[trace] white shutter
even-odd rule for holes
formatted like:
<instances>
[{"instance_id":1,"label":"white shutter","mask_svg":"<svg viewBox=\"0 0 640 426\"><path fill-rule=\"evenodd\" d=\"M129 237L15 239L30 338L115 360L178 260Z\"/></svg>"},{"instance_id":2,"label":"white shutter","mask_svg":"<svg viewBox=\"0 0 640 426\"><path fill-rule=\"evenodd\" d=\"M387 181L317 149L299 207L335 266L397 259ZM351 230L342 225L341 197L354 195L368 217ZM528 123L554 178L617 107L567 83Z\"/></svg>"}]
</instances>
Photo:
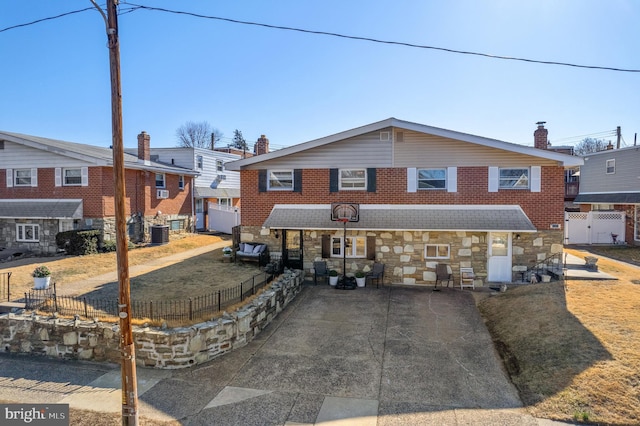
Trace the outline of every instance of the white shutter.
<instances>
[{"instance_id":1,"label":"white shutter","mask_svg":"<svg viewBox=\"0 0 640 426\"><path fill-rule=\"evenodd\" d=\"M61 168L55 168L55 186L58 187L62 186L62 172Z\"/></svg>"},{"instance_id":2,"label":"white shutter","mask_svg":"<svg viewBox=\"0 0 640 426\"><path fill-rule=\"evenodd\" d=\"M499 184L499 171L498 167L489 167L488 170L488 192L498 192Z\"/></svg>"},{"instance_id":3,"label":"white shutter","mask_svg":"<svg viewBox=\"0 0 640 426\"><path fill-rule=\"evenodd\" d=\"M13 169L6 169L6 186L9 187L13 187Z\"/></svg>"},{"instance_id":4,"label":"white shutter","mask_svg":"<svg viewBox=\"0 0 640 426\"><path fill-rule=\"evenodd\" d=\"M88 186L88 167L82 167L81 170L81 185L84 186Z\"/></svg>"},{"instance_id":5,"label":"white shutter","mask_svg":"<svg viewBox=\"0 0 640 426\"><path fill-rule=\"evenodd\" d=\"M457 167L448 167L447 170L447 191L450 192L457 192Z\"/></svg>"},{"instance_id":6,"label":"white shutter","mask_svg":"<svg viewBox=\"0 0 640 426\"><path fill-rule=\"evenodd\" d=\"M531 192L541 192L541 166L532 166L531 169L530 184Z\"/></svg>"},{"instance_id":7,"label":"white shutter","mask_svg":"<svg viewBox=\"0 0 640 426\"><path fill-rule=\"evenodd\" d=\"M407 192L411 193L412 192L416 192L417 190L417 169L415 168L407 168Z\"/></svg>"},{"instance_id":8,"label":"white shutter","mask_svg":"<svg viewBox=\"0 0 640 426\"><path fill-rule=\"evenodd\" d=\"M37 168L32 168L31 171L31 185L32 187L36 187L38 186L37 177Z\"/></svg>"}]
</instances>

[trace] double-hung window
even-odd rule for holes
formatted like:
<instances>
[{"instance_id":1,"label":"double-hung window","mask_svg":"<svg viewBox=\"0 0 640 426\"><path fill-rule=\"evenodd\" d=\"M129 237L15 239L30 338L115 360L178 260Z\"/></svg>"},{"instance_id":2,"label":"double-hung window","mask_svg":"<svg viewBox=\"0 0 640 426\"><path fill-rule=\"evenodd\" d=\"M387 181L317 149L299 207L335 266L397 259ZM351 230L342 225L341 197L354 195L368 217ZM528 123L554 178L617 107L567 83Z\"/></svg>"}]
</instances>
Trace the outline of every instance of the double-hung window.
<instances>
[{"instance_id":1,"label":"double-hung window","mask_svg":"<svg viewBox=\"0 0 640 426\"><path fill-rule=\"evenodd\" d=\"M450 259L450 246L447 244L425 244L425 251L424 255L425 259Z\"/></svg>"},{"instance_id":2,"label":"double-hung window","mask_svg":"<svg viewBox=\"0 0 640 426\"><path fill-rule=\"evenodd\" d=\"M178 188L182 190L183 190L185 186L184 179L184 175L179 175L178 182Z\"/></svg>"},{"instance_id":3,"label":"double-hung window","mask_svg":"<svg viewBox=\"0 0 640 426\"><path fill-rule=\"evenodd\" d=\"M216 169L219 173L220 172L224 171L224 164L222 160L216 160Z\"/></svg>"},{"instance_id":4,"label":"double-hung window","mask_svg":"<svg viewBox=\"0 0 640 426\"><path fill-rule=\"evenodd\" d=\"M197 155L196 158L196 168L202 170L203 168L203 156L201 155Z\"/></svg>"},{"instance_id":5,"label":"double-hung window","mask_svg":"<svg viewBox=\"0 0 640 426\"><path fill-rule=\"evenodd\" d=\"M447 175L447 170L443 168L441 169L417 169L417 189L422 190L445 189L447 188L447 183L446 179Z\"/></svg>"},{"instance_id":6,"label":"double-hung window","mask_svg":"<svg viewBox=\"0 0 640 426\"><path fill-rule=\"evenodd\" d=\"M293 170L268 170L268 190L293 190L293 183L294 179L293 174Z\"/></svg>"},{"instance_id":7,"label":"double-hung window","mask_svg":"<svg viewBox=\"0 0 640 426\"><path fill-rule=\"evenodd\" d=\"M529 189L529 168L499 168L499 189Z\"/></svg>"},{"instance_id":8,"label":"double-hung window","mask_svg":"<svg viewBox=\"0 0 640 426\"><path fill-rule=\"evenodd\" d=\"M35 224L16 224L16 240L20 242L39 242L39 225Z\"/></svg>"},{"instance_id":9,"label":"double-hung window","mask_svg":"<svg viewBox=\"0 0 640 426\"><path fill-rule=\"evenodd\" d=\"M608 159L610 160L606 160L606 174L615 174L615 159Z\"/></svg>"},{"instance_id":10,"label":"double-hung window","mask_svg":"<svg viewBox=\"0 0 640 426\"><path fill-rule=\"evenodd\" d=\"M63 171L63 186L80 186L82 183L82 174L80 168L64 168Z\"/></svg>"},{"instance_id":11,"label":"double-hung window","mask_svg":"<svg viewBox=\"0 0 640 426\"><path fill-rule=\"evenodd\" d=\"M165 188L165 174L163 173L156 173L155 182L156 189L157 188Z\"/></svg>"},{"instance_id":12,"label":"double-hung window","mask_svg":"<svg viewBox=\"0 0 640 426\"><path fill-rule=\"evenodd\" d=\"M366 169L340 169L339 180L339 190L362 190L367 189L367 173Z\"/></svg>"},{"instance_id":13,"label":"double-hung window","mask_svg":"<svg viewBox=\"0 0 640 426\"><path fill-rule=\"evenodd\" d=\"M365 258L367 253L366 246L366 237L362 236L347 236L346 238L334 236L331 242L331 256L334 257L361 258Z\"/></svg>"},{"instance_id":14,"label":"double-hung window","mask_svg":"<svg viewBox=\"0 0 640 426\"><path fill-rule=\"evenodd\" d=\"M31 186L32 180L31 173L31 169L14 169L14 186Z\"/></svg>"}]
</instances>

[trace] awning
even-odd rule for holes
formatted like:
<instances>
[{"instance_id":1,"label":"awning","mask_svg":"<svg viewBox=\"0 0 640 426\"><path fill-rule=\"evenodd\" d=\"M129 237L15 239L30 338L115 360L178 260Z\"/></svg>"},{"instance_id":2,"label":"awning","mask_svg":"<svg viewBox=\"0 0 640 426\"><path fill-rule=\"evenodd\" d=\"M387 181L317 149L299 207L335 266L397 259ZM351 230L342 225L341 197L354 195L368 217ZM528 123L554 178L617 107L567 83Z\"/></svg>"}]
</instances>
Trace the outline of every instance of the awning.
<instances>
[{"instance_id":1,"label":"awning","mask_svg":"<svg viewBox=\"0 0 640 426\"><path fill-rule=\"evenodd\" d=\"M586 204L596 203L603 204L640 204L640 193L603 193L597 194L578 194L573 202L577 204L585 203Z\"/></svg>"},{"instance_id":2,"label":"awning","mask_svg":"<svg viewBox=\"0 0 640 426\"><path fill-rule=\"evenodd\" d=\"M194 187L194 196L197 198L240 198L240 188L221 188L199 187Z\"/></svg>"},{"instance_id":3,"label":"awning","mask_svg":"<svg viewBox=\"0 0 640 426\"><path fill-rule=\"evenodd\" d=\"M401 230L484 231L503 231L536 232L535 227L520 207L515 205L368 205L362 204L360 209L358 222L351 222L346 225L349 229L394 231ZM282 229L342 229L343 223L331 221L331 206L322 204L316 205L275 205L263 226L267 228Z\"/></svg>"},{"instance_id":4,"label":"awning","mask_svg":"<svg viewBox=\"0 0 640 426\"><path fill-rule=\"evenodd\" d=\"M38 200L15 200L0 200L0 218L21 219L81 219L83 216L83 204L82 200L68 199L52 200L48 199Z\"/></svg>"}]
</instances>

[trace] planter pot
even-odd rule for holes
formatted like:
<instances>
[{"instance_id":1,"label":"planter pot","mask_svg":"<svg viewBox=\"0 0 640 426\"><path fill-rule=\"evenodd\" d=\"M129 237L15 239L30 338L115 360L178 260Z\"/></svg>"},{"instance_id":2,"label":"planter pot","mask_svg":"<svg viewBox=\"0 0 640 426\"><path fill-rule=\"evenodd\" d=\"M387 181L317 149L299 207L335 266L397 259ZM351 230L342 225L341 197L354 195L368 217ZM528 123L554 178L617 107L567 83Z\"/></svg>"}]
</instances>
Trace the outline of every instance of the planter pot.
<instances>
[{"instance_id":1,"label":"planter pot","mask_svg":"<svg viewBox=\"0 0 640 426\"><path fill-rule=\"evenodd\" d=\"M47 277L34 277L34 289L42 290L43 289L48 289L50 284L51 277L49 276Z\"/></svg>"},{"instance_id":2,"label":"planter pot","mask_svg":"<svg viewBox=\"0 0 640 426\"><path fill-rule=\"evenodd\" d=\"M549 275L541 275L542 282L545 283L549 283L551 278L551 276Z\"/></svg>"},{"instance_id":3,"label":"planter pot","mask_svg":"<svg viewBox=\"0 0 640 426\"><path fill-rule=\"evenodd\" d=\"M332 286L336 286L338 282L339 277L337 276L329 276L329 284Z\"/></svg>"},{"instance_id":4,"label":"planter pot","mask_svg":"<svg viewBox=\"0 0 640 426\"><path fill-rule=\"evenodd\" d=\"M355 279L358 287L365 287L366 281L366 277L361 277L363 278L356 277Z\"/></svg>"}]
</instances>

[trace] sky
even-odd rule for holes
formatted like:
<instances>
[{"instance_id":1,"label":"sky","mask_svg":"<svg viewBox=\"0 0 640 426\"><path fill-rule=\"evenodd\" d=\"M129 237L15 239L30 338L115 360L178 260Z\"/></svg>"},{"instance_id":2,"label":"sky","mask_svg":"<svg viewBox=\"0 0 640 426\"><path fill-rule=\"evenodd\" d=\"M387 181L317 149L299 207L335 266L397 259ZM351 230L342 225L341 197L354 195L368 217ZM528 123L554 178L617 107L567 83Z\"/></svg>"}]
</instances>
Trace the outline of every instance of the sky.
<instances>
[{"instance_id":1,"label":"sky","mask_svg":"<svg viewBox=\"0 0 640 426\"><path fill-rule=\"evenodd\" d=\"M136 0L132 3L120 1L119 31L121 64L124 147L137 147L137 134L143 130L150 134L152 148L177 146L176 129L188 121L207 121L225 135L220 144L229 144L237 128L251 145L264 133L273 148L280 148L341 132L391 117L480 136L532 146L536 122L545 120L552 145L575 144L588 135L615 141L614 130L620 125L624 146L633 145L635 132L640 132L640 72L620 72L506 60L268 28L145 9L131 10L134 4L224 18L442 48L545 61L640 70L640 46L638 42L639 0L451 0L445 1L409 0L292 0L202 1ZM104 21L96 9L9 30L2 29L93 6L89 0L4 0L0 4L0 130L107 147L112 144L109 57Z\"/></svg>"}]
</instances>

